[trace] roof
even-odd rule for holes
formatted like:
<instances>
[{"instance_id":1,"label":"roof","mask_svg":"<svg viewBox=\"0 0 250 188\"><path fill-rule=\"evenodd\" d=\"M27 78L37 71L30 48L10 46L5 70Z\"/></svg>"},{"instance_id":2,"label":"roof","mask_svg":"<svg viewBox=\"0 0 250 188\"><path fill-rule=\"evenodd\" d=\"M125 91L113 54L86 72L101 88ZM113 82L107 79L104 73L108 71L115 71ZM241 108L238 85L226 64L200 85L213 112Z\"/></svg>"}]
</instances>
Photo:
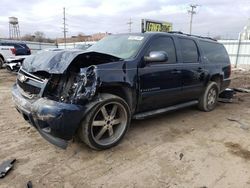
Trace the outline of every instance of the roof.
<instances>
[{"instance_id":1,"label":"roof","mask_svg":"<svg viewBox=\"0 0 250 188\"><path fill-rule=\"evenodd\" d=\"M129 35L135 35L146 36L161 35L173 35L182 36L189 37L197 39L200 39L212 42L216 42L218 41L214 39L209 37L205 37L197 35L192 35L188 34L178 31L172 31L170 32L153 32L137 33L124 33L126 36L126 34ZM119 35L124 35L122 34L121 34Z\"/></svg>"}]
</instances>

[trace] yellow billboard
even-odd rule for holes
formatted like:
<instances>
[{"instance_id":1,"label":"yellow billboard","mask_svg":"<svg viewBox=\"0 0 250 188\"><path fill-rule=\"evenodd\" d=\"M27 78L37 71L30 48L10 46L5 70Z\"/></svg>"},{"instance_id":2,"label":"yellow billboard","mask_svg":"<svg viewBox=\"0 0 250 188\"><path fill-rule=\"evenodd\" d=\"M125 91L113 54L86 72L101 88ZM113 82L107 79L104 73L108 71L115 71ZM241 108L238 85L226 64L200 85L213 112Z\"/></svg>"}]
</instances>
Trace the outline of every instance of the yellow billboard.
<instances>
[{"instance_id":1,"label":"yellow billboard","mask_svg":"<svg viewBox=\"0 0 250 188\"><path fill-rule=\"evenodd\" d=\"M142 32L148 32L146 31L155 32L167 32L172 31L172 23L168 22L163 22L150 20L144 19L142 21Z\"/></svg>"}]
</instances>

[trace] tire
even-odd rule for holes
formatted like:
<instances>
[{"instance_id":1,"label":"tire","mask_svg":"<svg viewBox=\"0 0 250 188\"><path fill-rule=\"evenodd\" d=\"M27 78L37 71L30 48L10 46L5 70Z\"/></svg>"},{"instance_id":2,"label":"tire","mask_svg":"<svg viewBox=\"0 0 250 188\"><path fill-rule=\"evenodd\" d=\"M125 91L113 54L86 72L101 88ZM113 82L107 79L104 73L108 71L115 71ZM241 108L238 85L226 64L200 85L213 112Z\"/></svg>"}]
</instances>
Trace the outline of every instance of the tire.
<instances>
[{"instance_id":1,"label":"tire","mask_svg":"<svg viewBox=\"0 0 250 188\"><path fill-rule=\"evenodd\" d=\"M11 68L8 66L6 66L6 69L10 72L12 72Z\"/></svg>"},{"instance_id":2,"label":"tire","mask_svg":"<svg viewBox=\"0 0 250 188\"><path fill-rule=\"evenodd\" d=\"M78 131L78 135L81 141L82 141L90 147L97 150L101 150L110 148L118 144L122 139L127 131L130 124L131 116L130 108L126 102L121 98L115 95L109 94L100 94L100 98L103 100L97 106L90 110L82 122L80 126Z\"/></svg>"},{"instance_id":3,"label":"tire","mask_svg":"<svg viewBox=\"0 0 250 188\"><path fill-rule=\"evenodd\" d=\"M199 99L198 108L201 110L206 112L211 111L216 108L219 92L219 88L217 83L216 82L212 82L210 81L207 86L203 94L202 95Z\"/></svg>"},{"instance_id":4,"label":"tire","mask_svg":"<svg viewBox=\"0 0 250 188\"><path fill-rule=\"evenodd\" d=\"M3 67L4 61L0 56L0 69Z\"/></svg>"}]
</instances>

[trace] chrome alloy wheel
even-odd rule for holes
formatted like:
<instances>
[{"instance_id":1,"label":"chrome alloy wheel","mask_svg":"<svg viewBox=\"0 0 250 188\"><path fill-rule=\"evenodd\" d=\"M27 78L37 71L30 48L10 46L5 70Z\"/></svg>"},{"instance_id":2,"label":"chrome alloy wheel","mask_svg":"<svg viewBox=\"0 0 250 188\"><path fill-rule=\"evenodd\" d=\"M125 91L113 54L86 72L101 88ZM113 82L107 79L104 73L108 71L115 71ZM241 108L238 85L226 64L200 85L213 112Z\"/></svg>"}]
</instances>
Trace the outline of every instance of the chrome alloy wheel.
<instances>
[{"instance_id":1,"label":"chrome alloy wheel","mask_svg":"<svg viewBox=\"0 0 250 188\"><path fill-rule=\"evenodd\" d=\"M215 88L211 88L209 91L207 100L207 104L210 105L214 105L216 102L217 96L217 92Z\"/></svg>"},{"instance_id":2,"label":"chrome alloy wheel","mask_svg":"<svg viewBox=\"0 0 250 188\"><path fill-rule=\"evenodd\" d=\"M91 133L93 138L96 143L104 146L107 145L114 143L122 136L126 128L127 123L128 119L128 115L126 110L123 105L117 102L109 102L100 107L97 111L93 117L93 119L91 125Z\"/></svg>"}]
</instances>

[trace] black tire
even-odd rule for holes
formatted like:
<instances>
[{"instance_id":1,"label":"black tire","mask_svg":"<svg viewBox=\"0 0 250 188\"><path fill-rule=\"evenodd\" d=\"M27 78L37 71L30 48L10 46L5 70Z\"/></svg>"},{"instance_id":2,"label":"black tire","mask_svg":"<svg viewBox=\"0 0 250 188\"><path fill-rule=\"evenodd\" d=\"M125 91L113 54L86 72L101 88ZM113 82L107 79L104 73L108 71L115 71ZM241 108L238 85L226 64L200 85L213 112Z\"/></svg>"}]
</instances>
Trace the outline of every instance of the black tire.
<instances>
[{"instance_id":1,"label":"black tire","mask_svg":"<svg viewBox=\"0 0 250 188\"><path fill-rule=\"evenodd\" d=\"M0 69L3 67L4 61L0 56Z\"/></svg>"},{"instance_id":2,"label":"black tire","mask_svg":"<svg viewBox=\"0 0 250 188\"><path fill-rule=\"evenodd\" d=\"M97 150L101 150L110 148L118 144L122 139L127 131L130 124L131 116L130 108L129 107L125 100L115 95L104 93L106 94L100 94L101 102L97 106L90 110L82 122L79 128L78 133L79 138L90 147ZM106 116L102 115L106 113ZM114 109L117 105L116 110Z\"/></svg>"},{"instance_id":3,"label":"black tire","mask_svg":"<svg viewBox=\"0 0 250 188\"><path fill-rule=\"evenodd\" d=\"M219 92L218 84L215 82L210 81L207 85L207 86L204 92L200 98L199 99L198 108L201 110L206 112L211 111L216 107L218 98Z\"/></svg>"},{"instance_id":4,"label":"black tire","mask_svg":"<svg viewBox=\"0 0 250 188\"><path fill-rule=\"evenodd\" d=\"M6 66L6 69L10 72L12 72L11 68L8 66Z\"/></svg>"}]
</instances>

